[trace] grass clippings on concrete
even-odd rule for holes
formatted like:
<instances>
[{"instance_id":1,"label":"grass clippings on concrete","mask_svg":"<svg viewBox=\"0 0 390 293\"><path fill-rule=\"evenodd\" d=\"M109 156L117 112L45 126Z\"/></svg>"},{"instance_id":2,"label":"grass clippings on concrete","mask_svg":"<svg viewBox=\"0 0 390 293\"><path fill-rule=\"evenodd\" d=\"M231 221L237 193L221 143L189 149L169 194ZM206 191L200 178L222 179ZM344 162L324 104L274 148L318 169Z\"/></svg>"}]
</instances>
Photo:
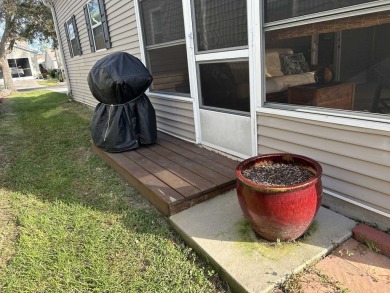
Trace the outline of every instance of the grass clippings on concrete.
<instances>
[{"instance_id":1,"label":"grass clippings on concrete","mask_svg":"<svg viewBox=\"0 0 390 293\"><path fill-rule=\"evenodd\" d=\"M93 113L81 104L69 102L66 95L47 91L35 91L13 95L0 105L0 135L2 139L1 160L3 168L1 173L0 207L6 211L0 221L7 224L0 229L0 292L222 292L226 288L210 266L201 261L195 253L183 243L164 218L129 186L106 164L91 153L89 123Z\"/></svg>"},{"instance_id":2,"label":"grass clippings on concrete","mask_svg":"<svg viewBox=\"0 0 390 293\"><path fill-rule=\"evenodd\" d=\"M331 292L346 293L350 291L346 288L339 282L333 279L314 267L315 266L311 266L304 269L301 273L295 274L290 275L279 287L274 293L293 293L316 292Z\"/></svg>"}]
</instances>

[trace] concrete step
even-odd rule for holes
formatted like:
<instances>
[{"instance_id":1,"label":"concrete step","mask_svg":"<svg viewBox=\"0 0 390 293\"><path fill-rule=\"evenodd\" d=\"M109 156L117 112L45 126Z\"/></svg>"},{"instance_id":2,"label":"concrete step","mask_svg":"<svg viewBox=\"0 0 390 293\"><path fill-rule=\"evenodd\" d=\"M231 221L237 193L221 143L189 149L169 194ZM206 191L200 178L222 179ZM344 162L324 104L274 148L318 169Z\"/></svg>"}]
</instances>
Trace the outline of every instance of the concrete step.
<instances>
[{"instance_id":1,"label":"concrete step","mask_svg":"<svg viewBox=\"0 0 390 293\"><path fill-rule=\"evenodd\" d=\"M229 284L234 291L241 292L270 292L290 275L301 271L308 265L318 260L329 253L337 246L352 236L352 230L357 222L324 208L320 209L310 229L310 234L292 243L271 243L255 235L249 224L244 218L237 199L236 189L229 192L170 217L171 222L173 226L189 245L209 261Z\"/></svg>"}]
</instances>

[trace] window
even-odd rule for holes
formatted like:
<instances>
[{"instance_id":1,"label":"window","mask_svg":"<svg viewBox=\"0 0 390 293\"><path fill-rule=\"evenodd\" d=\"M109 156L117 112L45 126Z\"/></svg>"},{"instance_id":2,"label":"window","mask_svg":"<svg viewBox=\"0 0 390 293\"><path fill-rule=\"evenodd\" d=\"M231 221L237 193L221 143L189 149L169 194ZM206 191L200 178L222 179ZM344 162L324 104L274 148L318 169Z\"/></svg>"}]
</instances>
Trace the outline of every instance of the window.
<instances>
[{"instance_id":1,"label":"window","mask_svg":"<svg viewBox=\"0 0 390 293\"><path fill-rule=\"evenodd\" d=\"M163 92L177 94L190 94L187 57L185 38L182 0L140 0L139 4L144 40L146 58L148 68L153 76L153 82L151 86L151 91Z\"/></svg>"},{"instance_id":2,"label":"window","mask_svg":"<svg viewBox=\"0 0 390 293\"><path fill-rule=\"evenodd\" d=\"M247 49L248 43L247 14L247 0L217 0L213 1L193 0L194 18L194 28L196 32L195 44L199 56L207 56L214 55L213 59L205 61L198 61L197 64L199 80L200 104L201 108L216 111L247 116L250 109L249 64L247 57L226 57L235 51ZM219 54L227 54L223 57Z\"/></svg>"},{"instance_id":3,"label":"window","mask_svg":"<svg viewBox=\"0 0 390 293\"><path fill-rule=\"evenodd\" d=\"M87 26L88 34L91 50L93 52L106 48L107 49L111 48L111 44L110 39L108 26L106 17L104 1L102 0L93 0L84 5L84 10L85 18Z\"/></svg>"},{"instance_id":4,"label":"window","mask_svg":"<svg viewBox=\"0 0 390 293\"><path fill-rule=\"evenodd\" d=\"M76 24L75 17L76 16L72 16L65 24L65 29L67 41L68 42L69 52L71 57L78 56L82 55L82 53L79 35Z\"/></svg>"},{"instance_id":5,"label":"window","mask_svg":"<svg viewBox=\"0 0 390 293\"><path fill-rule=\"evenodd\" d=\"M266 23L265 44L266 102L305 106L312 106L333 109L355 111L367 113L390 114L390 43L382 41L390 38L390 11L383 11L357 15L350 14L342 18L328 18L323 22L319 15L312 15L311 23L299 24L292 23L288 26L280 26L284 19L307 14L341 7L341 3L345 6L358 4L371 1L306 1L274 1L268 0L265 12L265 18L269 21L279 20L278 27L274 28ZM282 9L282 3L290 3ZM335 2L340 4L335 6Z\"/></svg>"},{"instance_id":6,"label":"window","mask_svg":"<svg viewBox=\"0 0 390 293\"><path fill-rule=\"evenodd\" d=\"M226 110L226 112L249 112L250 108L249 81L249 66L248 61L223 61L225 62L199 64L200 81L201 89L201 106L204 108L218 108Z\"/></svg>"},{"instance_id":7,"label":"window","mask_svg":"<svg viewBox=\"0 0 390 293\"><path fill-rule=\"evenodd\" d=\"M14 78L32 76L32 71L30 65L29 59L27 58L18 58L16 59L8 59L8 64L10 69L11 75Z\"/></svg>"},{"instance_id":8,"label":"window","mask_svg":"<svg viewBox=\"0 0 390 293\"><path fill-rule=\"evenodd\" d=\"M198 51L204 51L244 46L248 46L247 21L247 11L246 0L216 0L212 1L196 0L194 2L195 13L196 33Z\"/></svg>"}]
</instances>

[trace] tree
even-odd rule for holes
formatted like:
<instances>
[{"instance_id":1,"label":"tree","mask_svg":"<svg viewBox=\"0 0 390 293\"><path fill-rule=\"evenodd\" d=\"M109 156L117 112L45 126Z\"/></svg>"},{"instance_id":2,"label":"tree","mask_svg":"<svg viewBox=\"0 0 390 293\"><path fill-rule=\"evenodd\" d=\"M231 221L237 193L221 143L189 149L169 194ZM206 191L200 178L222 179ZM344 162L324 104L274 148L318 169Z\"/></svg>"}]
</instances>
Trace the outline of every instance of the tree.
<instances>
[{"instance_id":1,"label":"tree","mask_svg":"<svg viewBox=\"0 0 390 293\"><path fill-rule=\"evenodd\" d=\"M12 91L16 91L6 57L8 53L12 52L15 41L20 40L26 40L30 42L35 39L42 40L52 40L55 47L57 44L56 35L53 21L50 9L39 0L0 0L0 22L3 26L4 30L0 40L0 62L6 87Z\"/></svg>"}]
</instances>

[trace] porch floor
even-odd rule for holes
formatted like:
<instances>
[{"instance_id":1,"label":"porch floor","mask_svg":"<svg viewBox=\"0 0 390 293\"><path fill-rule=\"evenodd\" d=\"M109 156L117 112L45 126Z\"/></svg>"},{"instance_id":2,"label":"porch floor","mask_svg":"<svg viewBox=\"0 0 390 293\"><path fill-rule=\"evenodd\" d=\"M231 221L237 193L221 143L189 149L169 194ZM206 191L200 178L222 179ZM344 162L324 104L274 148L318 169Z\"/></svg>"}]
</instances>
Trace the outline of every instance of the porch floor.
<instances>
[{"instance_id":1,"label":"porch floor","mask_svg":"<svg viewBox=\"0 0 390 293\"><path fill-rule=\"evenodd\" d=\"M235 188L235 169L239 162L224 156L158 131L158 139L155 144L120 153L108 153L93 145L93 151L112 166L116 170L153 205L166 216L170 216L229 190Z\"/></svg>"}]
</instances>

